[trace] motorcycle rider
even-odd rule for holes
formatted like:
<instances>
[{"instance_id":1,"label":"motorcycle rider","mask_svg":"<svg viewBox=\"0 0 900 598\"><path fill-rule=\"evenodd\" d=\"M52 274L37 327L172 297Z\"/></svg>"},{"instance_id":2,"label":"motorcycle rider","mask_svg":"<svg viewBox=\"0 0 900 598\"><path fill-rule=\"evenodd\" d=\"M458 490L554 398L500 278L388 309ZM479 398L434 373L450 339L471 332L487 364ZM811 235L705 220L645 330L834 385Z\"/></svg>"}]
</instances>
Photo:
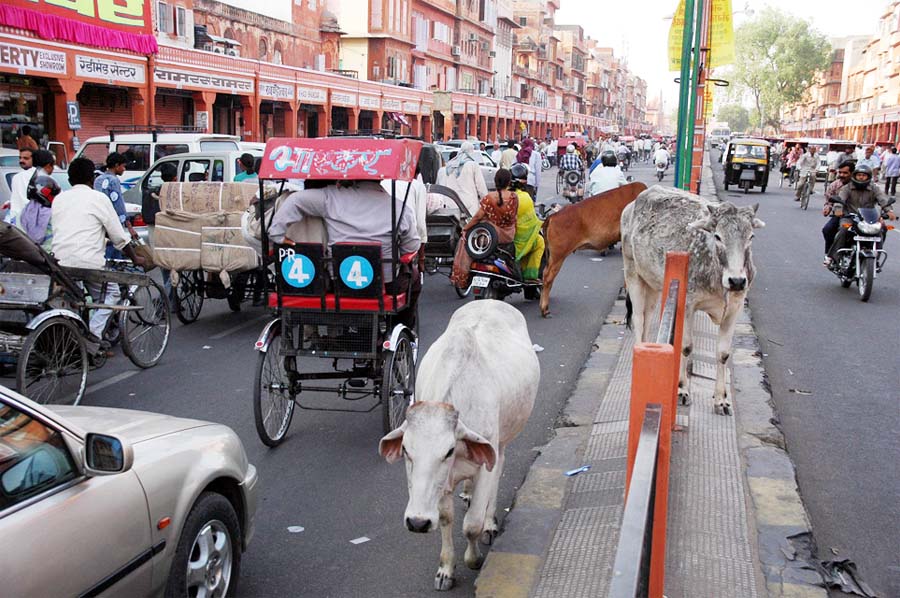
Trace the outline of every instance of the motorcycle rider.
<instances>
[{"instance_id":1,"label":"motorcycle rider","mask_svg":"<svg viewBox=\"0 0 900 598\"><path fill-rule=\"evenodd\" d=\"M873 175L872 170L867 164L860 164L854 169L849 185L844 185L838 194L838 198L845 205L847 212L854 212L862 208L874 208L879 205L884 210L890 201L881 188L873 184ZM849 228L839 227L837 234L826 259L826 265L832 263L837 256L838 250L844 248L853 234ZM892 208L887 208L887 217L891 220L897 220ZM883 244L886 230L882 232Z\"/></svg>"},{"instance_id":2,"label":"motorcycle rider","mask_svg":"<svg viewBox=\"0 0 900 598\"><path fill-rule=\"evenodd\" d=\"M577 154L575 144L569 144L566 148L566 153L562 157L559 164L559 170L563 173L571 170L583 175L584 167L584 163L581 157Z\"/></svg>"},{"instance_id":3,"label":"motorcycle rider","mask_svg":"<svg viewBox=\"0 0 900 598\"><path fill-rule=\"evenodd\" d=\"M658 148L654 154L653 161L656 166L661 164L665 165L665 169L667 169L670 159L670 155L668 151L664 145L660 144Z\"/></svg>"},{"instance_id":4,"label":"motorcycle rider","mask_svg":"<svg viewBox=\"0 0 900 598\"><path fill-rule=\"evenodd\" d=\"M809 194L813 195L817 169L819 161L817 155L817 147L813 145L809 145L806 152L800 157L795 166L799 174L795 195L795 201L800 201L804 184L809 184ZM808 181L804 178L808 176Z\"/></svg>"},{"instance_id":5,"label":"motorcycle rider","mask_svg":"<svg viewBox=\"0 0 900 598\"><path fill-rule=\"evenodd\" d=\"M595 169L591 172L587 195L591 197L611 189L627 184L627 180L624 174L618 166L618 160L616 154L611 151L606 151L601 154L600 160L601 166Z\"/></svg>"},{"instance_id":6,"label":"motorcycle rider","mask_svg":"<svg viewBox=\"0 0 900 598\"><path fill-rule=\"evenodd\" d=\"M517 193L518 205L516 224L516 234L514 239L516 258L525 280L534 281L540 279L540 266L545 248L544 240L540 233L543 223L537 218L532 197L527 191L529 171L521 164L516 164L510 169L511 181L509 188ZM525 299L532 300L539 298L539 290L528 287L525 291Z\"/></svg>"},{"instance_id":7,"label":"motorcycle rider","mask_svg":"<svg viewBox=\"0 0 900 598\"><path fill-rule=\"evenodd\" d=\"M833 209L833 201L838 195L841 189L851 181L852 169L850 165L845 163L838 168L835 175L836 177L834 181L827 186L825 193L825 203L823 207L823 216L831 216L827 223L822 227L822 232L825 243L825 257L822 264L827 267L831 265L831 259L828 254L840 227L840 218L832 215Z\"/></svg>"}]
</instances>

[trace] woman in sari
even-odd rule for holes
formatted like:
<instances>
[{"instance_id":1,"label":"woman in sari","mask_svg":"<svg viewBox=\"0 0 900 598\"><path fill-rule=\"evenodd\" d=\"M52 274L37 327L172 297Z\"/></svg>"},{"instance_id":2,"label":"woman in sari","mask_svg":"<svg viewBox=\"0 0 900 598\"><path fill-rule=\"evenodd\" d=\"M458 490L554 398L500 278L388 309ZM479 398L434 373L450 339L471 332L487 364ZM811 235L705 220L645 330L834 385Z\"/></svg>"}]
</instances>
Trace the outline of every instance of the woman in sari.
<instances>
[{"instance_id":1,"label":"woman in sari","mask_svg":"<svg viewBox=\"0 0 900 598\"><path fill-rule=\"evenodd\" d=\"M462 234L454 258L451 280L456 287L466 289L470 283L470 271L472 260L465 248L466 235L470 229L480 222L489 221L496 229L499 237L498 242L502 244L512 244L517 234L517 223L518 199L517 194L508 189L511 179L510 171L502 168L495 173L495 183L497 191L488 193L483 197L475 214L463 228Z\"/></svg>"},{"instance_id":2,"label":"woman in sari","mask_svg":"<svg viewBox=\"0 0 900 598\"><path fill-rule=\"evenodd\" d=\"M522 164L515 164L510 171L512 180L509 189L514 190L518 198L516 232L514 240L517 260L525 280L537 280L540 276L540 267L545 247L544 240L540 234L542 223L535 213L534 203L529 193L525 190L528 177L528 169ZM531 298L530 293L526 293L526 299Z\"/></svg>"}]
</instances>

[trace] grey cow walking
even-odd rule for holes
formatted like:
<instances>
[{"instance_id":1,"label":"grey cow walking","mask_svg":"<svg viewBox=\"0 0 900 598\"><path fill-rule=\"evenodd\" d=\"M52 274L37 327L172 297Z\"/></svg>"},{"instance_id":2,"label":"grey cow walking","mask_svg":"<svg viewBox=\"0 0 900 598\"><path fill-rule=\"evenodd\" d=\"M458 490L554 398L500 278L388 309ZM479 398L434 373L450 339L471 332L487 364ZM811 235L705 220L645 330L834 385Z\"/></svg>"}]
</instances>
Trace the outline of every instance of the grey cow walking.
<instances>
[{"instance_id":1,"label":"grey cow walking","mask_svg":"<svg viewBox=\"0 0 900 598\"><path fill-rule=\"evenodd\" d=\"M626 286L633 308L633 324L635 339L649 341L648 322L662 295L666 252L682 251L690 253L689 277L683 343L683 356L679 380L679 399L684 405L690 402L687 377L692 345L692 318L697 309L707 313L718 327L716 382L714 397L716 414L731 415L731 404L725 385L725 367L730 355L735 324L755 274L751 249L753 230L766 224L756 217L758 204L751 207L738 207L729 202L711 203L692 193L656 185L641 193L623 212L621 218L622 246Z\"/></svg>"}]
</instances>

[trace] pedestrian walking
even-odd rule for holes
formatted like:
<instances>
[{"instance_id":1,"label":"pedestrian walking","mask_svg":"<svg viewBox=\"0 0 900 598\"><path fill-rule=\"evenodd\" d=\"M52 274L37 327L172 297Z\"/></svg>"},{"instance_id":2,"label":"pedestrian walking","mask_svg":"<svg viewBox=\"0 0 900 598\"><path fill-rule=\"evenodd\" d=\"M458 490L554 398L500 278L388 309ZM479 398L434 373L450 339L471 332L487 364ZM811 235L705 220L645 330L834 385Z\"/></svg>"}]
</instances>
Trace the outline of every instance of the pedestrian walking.
<instances>
[{"instance_id":1,"label":"pedestrian walking","mask_svg":"<svg viewBox=\"0 0 900 598\"><path fill-rule=\"evenodd\" d=\"M35 150L39 149L39 146L32 136L32 128L28 125L24 125L21 129L20 135L16 143L17 145L17 149L21 150L26 149Z\"/></svg>"},{"instance_id":2,"label":"pedestrian walking","mask_svg":"<svg viewBox=\"0 0 900 598\"><path fill-rule=\"evenodd\" d=\"M896 189L898 177L900 177L900 157L896 146L890 147L890 153L886 152L886 155L884 159L885 193L893 198L896 196Z\"/></svg>"}]
</instances>

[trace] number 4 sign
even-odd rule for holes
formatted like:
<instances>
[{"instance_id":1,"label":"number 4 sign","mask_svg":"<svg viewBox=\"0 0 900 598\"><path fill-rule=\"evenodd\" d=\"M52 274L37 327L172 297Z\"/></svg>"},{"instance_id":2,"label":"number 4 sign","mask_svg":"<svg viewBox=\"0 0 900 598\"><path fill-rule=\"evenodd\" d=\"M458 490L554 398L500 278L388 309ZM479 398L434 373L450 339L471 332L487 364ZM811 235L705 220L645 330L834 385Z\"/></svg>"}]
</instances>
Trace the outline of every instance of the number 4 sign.
<instances>
[{"instance_id":1,"label":"number 4 sign","mask_svg":"<svg viewBox=\"0 0 900 598\"><path fill-rule=\"evenodd\" d=\"M363 289L369 286L373 280L374 274L371 264L366 260L358 256L350 256L342 261L339 270L341 278L345 285L350 288L358 290Z\"/></svg>"},{"instance_id":2,"label":"number 4 sign","mask_svg":"<svg viewBox=\"0 0 900 598\"><path fill-rule=\"evenodd\" d=\"M304 288L310 285L315 277L315 268L313 263L307 256L300 254L296 254L287 257L283 260L281 268L282 276L286 283L296 288Z\"/></svg>"}]
</instances>

